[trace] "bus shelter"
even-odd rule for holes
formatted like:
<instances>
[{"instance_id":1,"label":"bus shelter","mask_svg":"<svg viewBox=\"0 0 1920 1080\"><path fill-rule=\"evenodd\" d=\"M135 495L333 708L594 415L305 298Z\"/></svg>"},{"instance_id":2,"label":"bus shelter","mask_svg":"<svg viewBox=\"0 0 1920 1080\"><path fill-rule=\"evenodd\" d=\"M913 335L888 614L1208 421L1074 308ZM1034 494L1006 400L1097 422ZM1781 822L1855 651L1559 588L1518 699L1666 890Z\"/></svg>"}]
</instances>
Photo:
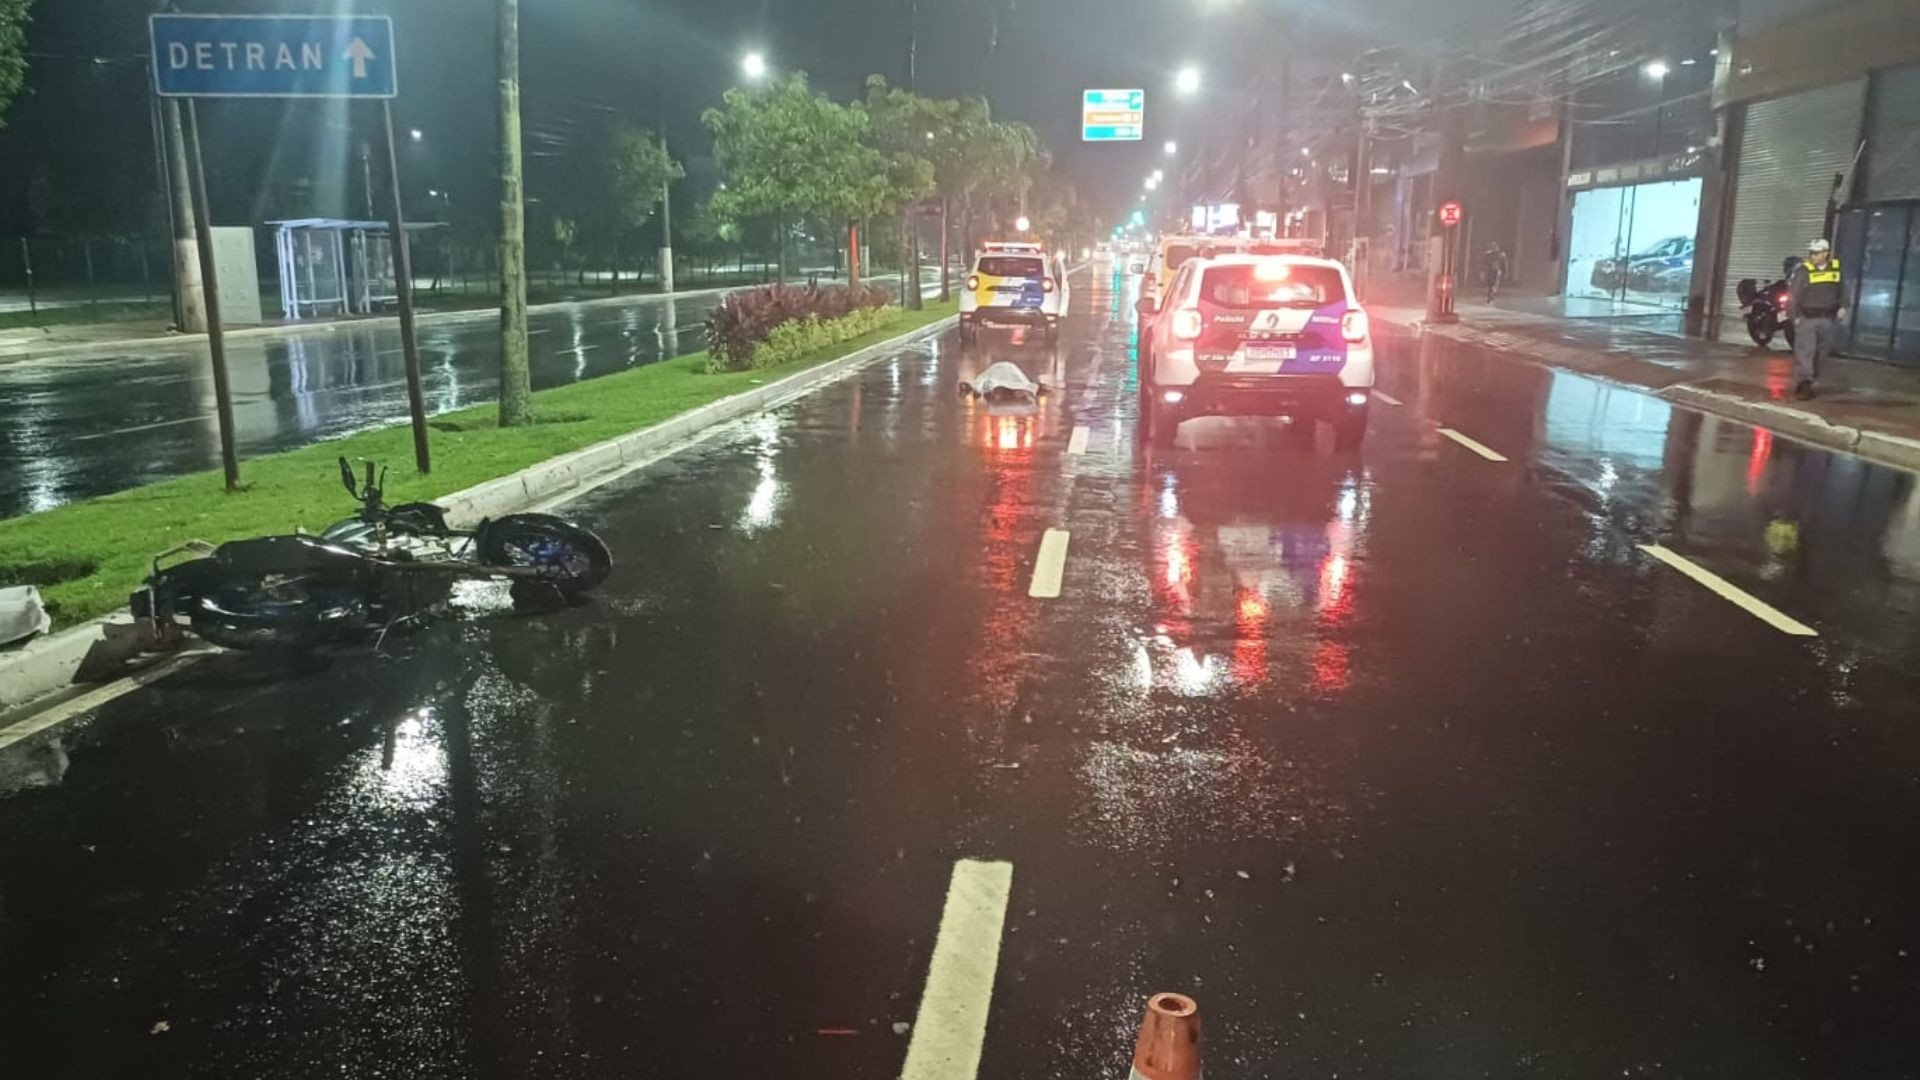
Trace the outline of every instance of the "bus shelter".
<instances>
[{"instance_id":1,"label":"bus shelter","mask_svg":"<svg viewBox=\"0 0 1920 1080\"><path fill-rule=\"evenodd\" d=\"M322 316L370 315L396 306L398 302L391 228L389 222L324 218L306 218L268 222L275 227L274 235L282 314L288 321ZM410 223L405 227L413 234L444 227L443 223Z\"/></svg>"}]
</instances>

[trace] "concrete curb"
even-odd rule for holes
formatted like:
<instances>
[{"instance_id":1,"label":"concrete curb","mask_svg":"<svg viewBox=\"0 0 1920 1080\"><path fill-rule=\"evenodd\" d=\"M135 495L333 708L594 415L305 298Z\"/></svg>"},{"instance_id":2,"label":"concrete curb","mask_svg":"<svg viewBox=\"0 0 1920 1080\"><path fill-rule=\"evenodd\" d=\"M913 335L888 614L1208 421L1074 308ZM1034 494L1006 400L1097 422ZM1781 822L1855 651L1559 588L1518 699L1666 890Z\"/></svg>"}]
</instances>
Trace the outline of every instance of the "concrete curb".
<instances>
[{"instance_id":1,"label":"concrete curb","mask_svg":"<svg viewBox=\"0 0 1920 1080\"><path fill-rule=\"evenodd\" d=\"M1485 341L1457 331L1457 325L1429 325L1421 321L1380 320L1389 326L1416 336L1431 334L1522 362L1567 370L1644 392L1680 406L1740 421L1813 445L1848 452L1878 463L1920 472L1920 440L1833 422L1804 409L1711 390L1672 378L1673 370L1660 365L1636 361L1628 355L1582 350L1579 359L1567 354L1572 347L1541 341L1538 348Z\"/></svg>"},{"instance_id":2,"label":"concrete curb","mask_svg":"<svg viewBox=\"0 0 1920 1080\"><path fill-rule=\"evenodd\" d=\"M544 461L512 474L437 499L455 523L466 524L522 509L594 483L658 455L662 451L697 434L730 421L777 406L838 379L909 344L941 334L957 323L955 315L808 369L679 414L656 425ZM0 713L13 713L78 683L98 682L128 674L127 664L137 656L129 611L123 610L32 641L18 649L0 653Z\"/></svg>"},{"instance_id":3,"label":"concrete curb","mask_svg":"<svg viewBox=\"0 0 1920 1080\"><path fill-rule=\"evenodd\" d=\"M1686 384L1677 384L1658 391L1657 395L1671 402L1769 429L1794 438L1821 446L1858 453L1863 433L1858 428L1832 423L1813 413L1767 402L1759 402Z\"/></svg>"}]
</instances>

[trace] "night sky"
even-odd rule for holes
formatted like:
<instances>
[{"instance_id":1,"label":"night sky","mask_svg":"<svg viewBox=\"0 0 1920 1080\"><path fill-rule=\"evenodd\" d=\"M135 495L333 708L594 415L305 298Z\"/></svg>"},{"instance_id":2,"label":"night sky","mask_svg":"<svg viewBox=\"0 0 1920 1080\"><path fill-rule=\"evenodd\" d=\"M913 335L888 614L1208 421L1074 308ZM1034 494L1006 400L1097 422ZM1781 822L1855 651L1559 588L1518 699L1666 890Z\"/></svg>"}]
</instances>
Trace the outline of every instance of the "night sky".
<instances>
[{"instance_id":1,"label":"night sky","mask_svg":"<svg viewBox=\"0 0 1920 1080\"><path fill-rule=\"evenodd\" d=\"M919 17L917 89L935 95L987 94L1001 117L1031 122L1085 191L1113 209L1123 207L1166 138L1195 138L1210 101L1174 102L1167 91L1174 68L1192 59L1208 68L1208 94L1226 96L1248 68L1272 59L1249 42L1273 40L1294 26L1301 52L1336 66L1364 41L1402 39L1420 29L1409 13L1422 12L1432 25L1505 0L1457 0L1444 11L1408 0L1336 5L1304 0L1281 4L1187 0L922 0ZM533 195L596 125L617 114L654 126L662 113L676 153L687 159L695 192L713 181L698 113L737 80L737 57L748 48L763 49L776 70L805 69L818 87L841 101L855 96L870 72L905 82L908 36L906 0L522 0L523 86L530 189ZM103 204L124 209L152 191L144 5L136 0L38 0L29 34L28 92L13 104L0 145L0 235L21 232L32 177L46 173L38 200L68 203L41 228L49 233L94 228ZM489 213L495 110L493 9L491 0L406 0L337 4L228 1L180 6L195 11L392 13L402 54L398 124L423 129L421 142L402 148L411 201L419 202L429 188L453 192L454 212ZM374 110L325 102L211 102L204 109L213 195L229 218L243 211L256 221L297 213L357 213L357 143L376 131ZM1087 147L1078 143L1078 90L1093 85L1147 87L1149 133L1140 145ZM1245 33L1266 19L1267 35Z\"/></svg>"}]
</instances>

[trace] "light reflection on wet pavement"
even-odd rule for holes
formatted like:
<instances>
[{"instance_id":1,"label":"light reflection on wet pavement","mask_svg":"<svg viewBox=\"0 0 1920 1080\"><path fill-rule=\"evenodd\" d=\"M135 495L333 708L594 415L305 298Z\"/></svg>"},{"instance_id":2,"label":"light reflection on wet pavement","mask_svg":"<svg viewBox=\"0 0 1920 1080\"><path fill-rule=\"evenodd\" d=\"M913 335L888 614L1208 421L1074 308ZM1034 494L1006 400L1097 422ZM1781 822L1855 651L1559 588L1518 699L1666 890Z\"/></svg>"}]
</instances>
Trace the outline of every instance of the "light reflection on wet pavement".
<instances>
[{"instance_id":1,"label":"light reflection on wet pavement","mask_svg":"<svg viewBox=\"0 0 1920 1080\"><path fill-rule=\"evenodd\" d=\"M220 450L209 364L204 343L158 341L119 356L101 351L0 364L0 505L0 519L43 510L79 500L220 466ZM226 348L233 389L237 449L242 459L404 421L407 413L403 347L394 326L341 324L288 335L230 337ZM658 296L546 306L530 314L531 377L535 390L590 379L704 348L704 321L723 293L701 290L673 299ZM418 332L424 398L430 415L495 401L499 362L497 315L480 311L429 320Z\"/></svg>"},{"instance_id":2,"label":"light reflection on wet pavement","mask_svg":"<svg viewBox=\"0 0 1920 1080\"><path fill-rule=\"evenodd\" d=\"M1920 807L1913 608L1920 552L1912 477L1667 406L1642 394L1437 343L1390 342L1370 442L1359 456L1305 448L1265 422L1196 421L1172 452L1134 451L1130 295L1103 277L1084 282L1057 353L1036 341L931 342L592 495L571 508L613 544L617 574L593 604L537 619L484 611L297 673L224 656L111 704L89 725L0 761L0 1035L29 1075L897 1076L953 860L1009 859L1014 875L982 1077L1122 1076L1144 995L1178 989L1202 1000L1212 1075L1903 1075L1920 1067L1909 1024L1920 1002L1913 825ZM1639 553L1665 543L1822 632L1790 639ZM1020 363L1055 388L1034 411L992 409L954 393L958 380L999 358ZM1072 531L1061 599L1027 596L1040 532ZM1509 456L1491 463L1436 435L1443 423Z\"/></svg>"}]
</instances>

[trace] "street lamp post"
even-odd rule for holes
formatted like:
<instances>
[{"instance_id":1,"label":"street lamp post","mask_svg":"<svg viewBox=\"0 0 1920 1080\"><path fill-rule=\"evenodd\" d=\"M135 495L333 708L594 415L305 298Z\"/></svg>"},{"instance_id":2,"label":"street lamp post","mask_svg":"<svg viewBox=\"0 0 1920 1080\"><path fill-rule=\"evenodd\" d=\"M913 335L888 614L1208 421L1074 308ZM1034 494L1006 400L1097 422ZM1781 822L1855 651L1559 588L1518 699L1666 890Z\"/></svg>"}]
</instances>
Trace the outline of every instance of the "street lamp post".
<instances>
[{"instance_id":1,"label":"street lamp post","mask_svg":"<svg viewBox=\"0 0 1920 1080\"><path fill-rule=\"evenodd\" d=\"M1663 59L1656 59L1647 63L1643 68L1644 74L1655 82L1655 114L1653 148L1653 156L1657 158L1661 156L1661 144L1664 113L1664 81L1671 69Z\"/></svg>"}]
</instances>

